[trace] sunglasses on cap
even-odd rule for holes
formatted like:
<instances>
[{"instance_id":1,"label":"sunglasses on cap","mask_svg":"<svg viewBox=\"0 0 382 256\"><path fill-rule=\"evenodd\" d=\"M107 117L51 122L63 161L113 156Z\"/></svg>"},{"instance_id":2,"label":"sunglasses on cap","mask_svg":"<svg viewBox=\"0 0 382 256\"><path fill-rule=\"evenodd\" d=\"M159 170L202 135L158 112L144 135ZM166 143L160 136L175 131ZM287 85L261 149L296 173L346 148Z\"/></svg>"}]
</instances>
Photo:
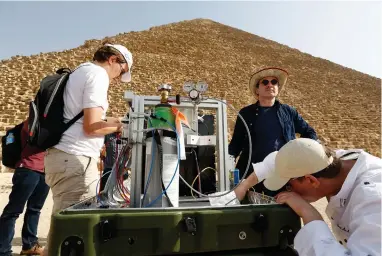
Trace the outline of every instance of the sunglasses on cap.
<instances>
[{"instance_id":1,"label":"sunglasses on cap","mask_svg":"<svg viewBox=\"0 0 382 256\"><path fill-rule=\"evenodd\" d=\"M265 79L261 81L261 85L262 83L265 87L266 86L270 83L269 82L273 85L274 85L278 84L278 80L277 79L273 79L270 81L266 79Z\"/></svg>"}]
</instances>

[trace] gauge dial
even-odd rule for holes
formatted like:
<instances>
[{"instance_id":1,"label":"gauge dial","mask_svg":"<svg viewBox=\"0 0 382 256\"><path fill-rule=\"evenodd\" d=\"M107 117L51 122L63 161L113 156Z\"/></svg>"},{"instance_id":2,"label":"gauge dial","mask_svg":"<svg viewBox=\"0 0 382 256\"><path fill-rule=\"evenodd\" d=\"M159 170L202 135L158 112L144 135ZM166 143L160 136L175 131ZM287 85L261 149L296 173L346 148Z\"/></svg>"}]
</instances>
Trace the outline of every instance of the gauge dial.
<instances>
[{"instance_id":1,"label":"gauge dial","mask_svg":"<svg viewBox=\"0 0 382 256\"><path fill-rule=\"evenodd\" d=\"M207 90L208 86L206 82L198 82L196 85L196 89L200 92L205 92Z\"/></svg>"},{"instance_id":2,"label":"gauge dial","mask_svg":"<svg viewBox=\"0 0 382 256\"><path fill-rule=\"evenodd\" d=\"M197 90L193 89L189 92L189 97L193 100L197 99L199 95L199 92Z\"/></svg>"},{"instance_id":3,"label":"gauge dial","mask_svg":"<svg viewBox=\"0 0 382 256\"><path fill-rule=\"evenodd\" d=\"M183 86L183 90L186 92L190 92L193 88L194 90L194 84L191 82L186 82Z\"/></svg>"}]
</instances>

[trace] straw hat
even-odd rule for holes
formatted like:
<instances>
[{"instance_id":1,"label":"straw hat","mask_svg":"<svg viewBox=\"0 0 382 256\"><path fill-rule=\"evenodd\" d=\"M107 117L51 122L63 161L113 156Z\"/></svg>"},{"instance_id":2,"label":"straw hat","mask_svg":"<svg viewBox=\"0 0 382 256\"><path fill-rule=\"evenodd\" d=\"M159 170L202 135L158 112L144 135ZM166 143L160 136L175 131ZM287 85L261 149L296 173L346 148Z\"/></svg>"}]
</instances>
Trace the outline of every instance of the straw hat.
<instances>
[{"instance_id":1,"label":"straw hat","mask_svg":"<svg viewBox=\"0 0 382 256\"><path fill-rule=\"evenodd\" d=\"M268 67L270 68L265 68L254 73L251 78L249 84L249 88L252 93L255 94L256 85L257 85L262 78L269 77L276 77L278 81L279 85L279 94L287 82L288 76L288 72L285 70L280 68L272 67Z\"/></svg>"}]
</instances>

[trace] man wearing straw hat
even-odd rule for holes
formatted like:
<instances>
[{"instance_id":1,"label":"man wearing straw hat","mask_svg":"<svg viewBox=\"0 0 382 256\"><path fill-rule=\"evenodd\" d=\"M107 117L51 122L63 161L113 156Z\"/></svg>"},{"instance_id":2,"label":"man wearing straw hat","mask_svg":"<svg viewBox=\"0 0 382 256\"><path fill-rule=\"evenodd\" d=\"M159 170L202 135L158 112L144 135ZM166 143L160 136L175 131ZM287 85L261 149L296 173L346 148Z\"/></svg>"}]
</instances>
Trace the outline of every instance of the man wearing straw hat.
<instances>
[{"instance_id":1,"label":"man wearing straw hat","mask_svg":"<svg viewBox=\"0 0 382 256\"><path fill-rule=\"evenodd\" d=\"M245 107L239 112L246 122L251 133L252 145L252 156L249 156L248 138L246 129L241 119L237 118L232 139L229 145L229 154L236 158L240 155L239 159L236 166L240 172L240 178L242 178L245 172L249 157L251 157L251 162L255 163L263 161L266 156L270 153L278 150L289 141L296 138L296 133L300 134L302 138L309 138L317 140L317 136L315 131L298 113L294 108L286 104L281 104L277 98L286 85L288 77L288 72L280 68L270 67L259 70L252 75L249 84L249 88L251 92L257 99L256 103ZM255 190L259 192L263 191L270 196L275 193L264 189L262 182L256 186ZM246 177L254 171L251 164Z\"/></svg>"}]
</instances>

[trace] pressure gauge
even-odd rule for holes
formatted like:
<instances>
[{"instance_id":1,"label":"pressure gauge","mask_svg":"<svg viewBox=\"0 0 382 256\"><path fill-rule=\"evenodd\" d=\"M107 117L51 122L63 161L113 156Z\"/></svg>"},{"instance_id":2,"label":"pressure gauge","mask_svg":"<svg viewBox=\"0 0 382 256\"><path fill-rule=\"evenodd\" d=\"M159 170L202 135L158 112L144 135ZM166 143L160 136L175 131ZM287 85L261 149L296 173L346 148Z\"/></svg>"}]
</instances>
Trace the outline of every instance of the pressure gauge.
<instances>
[{"instance_id":1,"label":"pressure gauge","mask_svg":"<svg viewBox=\"0 0 382 256\"><path fill-rule=\"evenodd\" d=\"M199 96L199 92L197 90L193 89L189 92L189 96L192 100L196 100Z\"/></svg>"},{"instance_id":2,"label":"pressure gauge","mask_svg":"<svg viewBox=\"0 0 382 256\"><path fill-rule=\"evenodd\" d=\"M186 82L183 86L183 90L188 93L189 92L193 89L194 89L194 84L191 82Z\"/></svg>"},{"instance_id":3,"label":"pressure gauge","mask_svg":"<svg viewBox=\"0 0 382 256\"><path fill-rule=\"evenodd\" d=\"M208 86L206 82L198 82L196 85L196 89L200 92L205 92L207 90Z\"/></svg>"}]
</instances>

